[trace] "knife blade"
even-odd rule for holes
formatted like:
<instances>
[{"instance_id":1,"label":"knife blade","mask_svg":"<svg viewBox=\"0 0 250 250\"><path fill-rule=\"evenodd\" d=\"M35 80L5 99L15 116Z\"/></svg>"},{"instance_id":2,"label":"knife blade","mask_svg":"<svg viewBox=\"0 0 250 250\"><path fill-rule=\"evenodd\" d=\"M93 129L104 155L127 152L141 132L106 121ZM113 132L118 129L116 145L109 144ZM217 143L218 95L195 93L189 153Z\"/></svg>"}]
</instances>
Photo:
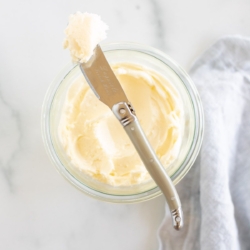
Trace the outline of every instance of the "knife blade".
<instances>
[{"instance_id":1,"label":"knife blade","mask_svg":"<svg viewBox=\"0 0 250 250\"><path fill-rule=\"evenodd\" d=\"M100 46L97 45L91 58L85 63L80 63L79 66L89 85L97 97L111 109L124 128L140 157L151 176L163 193L169 206L172 216L173 227L178 231L183 225L183 216L180 199L176 190L172 182L147 139L142 129L136 116L135 111L125 94L119 82L111 68Z\"/></svg>"},{"instance_id":2,"label":"knife blade","mask_svg":"<svg viewBox=\"0 0 250 250\"><path fill-rule=\"evenodd\" d=\"M118 80L114 74L103 53L99 45L95 49L92 57L85 63L80 63L80 67L88 83L93 91L97 97L111 109L116 103L121 102L129 102Z\"/></svg>"}]
</instances>

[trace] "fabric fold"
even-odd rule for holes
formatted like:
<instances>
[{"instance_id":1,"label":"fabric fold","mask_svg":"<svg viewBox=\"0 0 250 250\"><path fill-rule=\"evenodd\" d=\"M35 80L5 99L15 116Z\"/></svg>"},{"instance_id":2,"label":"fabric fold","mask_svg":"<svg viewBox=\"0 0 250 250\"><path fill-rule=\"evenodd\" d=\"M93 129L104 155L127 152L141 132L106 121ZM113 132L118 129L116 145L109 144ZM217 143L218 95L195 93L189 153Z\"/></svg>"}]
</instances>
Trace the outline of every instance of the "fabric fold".
<instances>
[{"instance_id":1,"label":"fabric fold","mask_svg":"<svg viewBox=\"0 0 250 250\"><path fill-rule=\"evenodd\" d=\"M205 130L203 144L199 155L194 165L190 171L177 187L183 207L185 219L185 226L181 232L176 232L172 229L170 215L167 208L165 218L159 230L160 250L182 250L227 250L250 249L250 162L250 39L237 36L230 36L219 40L196 61L190 71L190 75L198 89L203 105L205 117Z\"/></svg>"}]
</instances>

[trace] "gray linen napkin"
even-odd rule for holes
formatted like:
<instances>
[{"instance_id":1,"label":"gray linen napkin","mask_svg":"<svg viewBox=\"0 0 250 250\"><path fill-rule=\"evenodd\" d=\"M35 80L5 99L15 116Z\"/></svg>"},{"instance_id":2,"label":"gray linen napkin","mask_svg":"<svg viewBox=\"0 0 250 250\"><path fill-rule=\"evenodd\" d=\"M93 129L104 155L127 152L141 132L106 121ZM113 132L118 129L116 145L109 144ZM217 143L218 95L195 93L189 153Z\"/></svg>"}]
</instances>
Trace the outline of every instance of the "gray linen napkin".
<instances>
[{"instance_id":1,"label":"gray linen napkin","mask_svg":"<svg viewBox=\"0 0 250 250\"><path fill-rule=\"evenodd\" d=\"M199 91L203 104L205 116L205 131L203 144L199 155L194 165L190 171L177 187L183 207L185 219L185 226L181 232L174 231L171 225L171 218L167 208L165 218L159 230L160 250L236 250L241 249L250 250L250 39L237 36L221 38L199 58L191 69L190 74Z\"/></svg>"}]
</instances>

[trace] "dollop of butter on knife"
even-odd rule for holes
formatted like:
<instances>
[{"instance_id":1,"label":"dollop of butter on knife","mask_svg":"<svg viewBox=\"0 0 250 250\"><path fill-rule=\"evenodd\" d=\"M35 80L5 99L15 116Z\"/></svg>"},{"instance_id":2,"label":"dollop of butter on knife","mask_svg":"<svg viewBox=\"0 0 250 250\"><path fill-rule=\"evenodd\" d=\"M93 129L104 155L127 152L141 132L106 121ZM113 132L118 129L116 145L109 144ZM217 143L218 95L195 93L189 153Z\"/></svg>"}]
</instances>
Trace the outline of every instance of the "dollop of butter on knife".
<instances>
[{"instance_id":1,"label":"dollop of butter on knife","mask_svg":"<svg viewBox=\"0 0 250 250\"><path fill-rule=\"evenodd\" d=\"M99 15L88 13L82 13L78 11L78 12L69 16L69 22L65 30L66 37L63 45L65 49L69 49L73 62L79 62L83 63L87 62L92 55L94 49L97 45L99 43L107 37L106 32L108 29L108 25L104 23L101 19Z\"/></svg>"}]
</instances>

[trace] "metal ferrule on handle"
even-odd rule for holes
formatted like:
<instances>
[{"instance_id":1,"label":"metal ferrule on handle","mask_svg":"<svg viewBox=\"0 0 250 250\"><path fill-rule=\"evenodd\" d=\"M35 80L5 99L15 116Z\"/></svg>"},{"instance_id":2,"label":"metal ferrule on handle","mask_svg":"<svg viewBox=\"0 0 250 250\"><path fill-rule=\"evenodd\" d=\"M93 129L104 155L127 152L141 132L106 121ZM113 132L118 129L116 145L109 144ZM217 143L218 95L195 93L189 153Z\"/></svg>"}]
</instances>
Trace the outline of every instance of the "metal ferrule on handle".
<instances>
[{"instance_id":1,"label":"metal ferrule on handle","mask_svg":"<svg viewBox=\"0 0 250 250\"><path fill-rule=\"evenodd\" d=\"M121 102L116 104L112 106L112 111L123 126L126 132L136 149L140 157L151 176L161 190L165 197L169 206L172 215L173 223L174 228L178 230L183 226L183 215L180 200L176 190L172 182L151 146L146 137L141 127L133 109L130 103L125 102Z\"/></svg>"}]
</instances>

